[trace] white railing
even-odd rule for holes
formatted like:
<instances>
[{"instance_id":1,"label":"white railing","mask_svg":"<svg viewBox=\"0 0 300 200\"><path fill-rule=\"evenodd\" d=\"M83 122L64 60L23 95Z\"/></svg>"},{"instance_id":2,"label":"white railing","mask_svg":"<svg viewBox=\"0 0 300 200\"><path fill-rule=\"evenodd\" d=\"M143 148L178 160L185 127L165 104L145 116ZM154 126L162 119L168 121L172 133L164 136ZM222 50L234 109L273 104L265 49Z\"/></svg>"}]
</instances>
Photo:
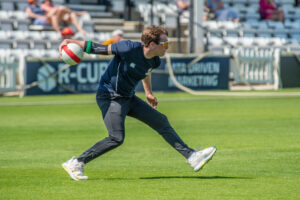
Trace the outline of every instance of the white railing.
<instances>
[{"instance_id":1,"label":"white railing","mask_svg":"<svg viewBox=\"0 0 300 200\"><path fill-rule=\"evenodd\" d=\"M274 90L280 88L279 77L279 69L280 51L276 49L268 49L246 48L242 48L236 50L232 52L235 62L236 66L236 70L233 70L236 83L244 83L249 85L254 84L259 84L272 85Z\"/></svg>"},{"instance_id":2,"label":"white railing","mask_svg":"<svg viewBox=\"0 0 300 200\"><path fill-rule=\"evenodd\" d=\"M6 54L0 54L0 93L11 91L16 91L17 89L17 78L18 62L16 58L17 57L13 57Z\"/></svg>"}]
</instances>

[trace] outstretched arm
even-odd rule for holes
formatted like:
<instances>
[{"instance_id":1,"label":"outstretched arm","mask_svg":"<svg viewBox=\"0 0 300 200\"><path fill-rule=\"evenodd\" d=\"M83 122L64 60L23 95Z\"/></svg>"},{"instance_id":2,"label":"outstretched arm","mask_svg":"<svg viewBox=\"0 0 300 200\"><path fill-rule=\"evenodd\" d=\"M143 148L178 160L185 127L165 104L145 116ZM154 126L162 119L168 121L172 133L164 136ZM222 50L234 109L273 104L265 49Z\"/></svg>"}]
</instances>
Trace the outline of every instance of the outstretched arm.
<instances>
[{"instance_id":1,"label":"outstretched arm","mask_svg":"<svg viewBox=\"0 0 300 200\"><path fill-rule=\"evenodd\" d=\"M46 16L44 15L40 15L36 14L33 12L32 11L30 8L26 8L26 12L28 17L31 18L35 18L33 19L40 18L46 19Z\"/></svg>"},{"instance_id":2,"label":"outstretched arm","mask_svg":"<svg viewBox=\"0 0 300 200\"><path fill-rule=\"evenodd\" d=\"M145 92L146 97L150 105L155 109L157 108L157 106L158 102L156 98L152 93L151 77L151 73L149 73L149 74L146 78L145 77L142 81Z\"/></svg>"},{"instance_id":3,"label":"outstretched arm","mask_svg":"<svg viewBox=\"0 0 300 200\"><path fill-rule=\"evenodd\" d=\"M102 45L102 44L89 41L90 43L89 45L87 41L75 40L70 39L66 39L60 44L59 51L60 56L61 58L61 53L62 47L68 44L69 43L75 43L79 45L85 52L93 54L111 55L112 53L111 49L111 45Z\"/></svg>"}]
</instances>

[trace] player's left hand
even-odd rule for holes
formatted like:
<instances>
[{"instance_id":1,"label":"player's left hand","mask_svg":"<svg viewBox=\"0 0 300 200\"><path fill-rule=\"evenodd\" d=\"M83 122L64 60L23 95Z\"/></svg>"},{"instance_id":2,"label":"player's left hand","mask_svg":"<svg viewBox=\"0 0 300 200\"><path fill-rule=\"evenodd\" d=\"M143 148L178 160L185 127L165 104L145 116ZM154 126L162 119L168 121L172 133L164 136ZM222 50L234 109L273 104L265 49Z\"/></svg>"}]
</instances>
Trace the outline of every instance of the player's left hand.
<instances>
[{"instance_id":1,"label":"player's left hand","mask_svg":"<svg viewBox=\"0 0 300 200\"><path fill-rule=\"evenodd\" d=\"M155 109L157 108L158 102L157 98L151 94L147 94L149 95L146 95L146 97L150 105Z\"/></svg>"}]
</instances>

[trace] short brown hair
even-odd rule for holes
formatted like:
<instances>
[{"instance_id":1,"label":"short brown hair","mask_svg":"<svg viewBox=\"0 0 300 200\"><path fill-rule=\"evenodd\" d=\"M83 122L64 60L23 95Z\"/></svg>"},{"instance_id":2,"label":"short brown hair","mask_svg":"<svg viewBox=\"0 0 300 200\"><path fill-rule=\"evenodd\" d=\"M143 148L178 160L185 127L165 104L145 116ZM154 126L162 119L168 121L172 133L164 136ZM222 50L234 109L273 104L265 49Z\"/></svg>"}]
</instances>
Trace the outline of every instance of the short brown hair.
<instances>
[{"instance_id":1,"label":"short brown hair","mask_svg":"<svg viewBox=\"0 0 300 200\"><path fill-rule=\"evenodd\" d=\"M143 30L141 38L142 43L147 47L149 46L150 42L156 42L154 43L158 44L160 39L160 35L164 34L167 35L168 35L168 33L163 27L159 26L152 25Z\"/></svg>"}]
</instances>

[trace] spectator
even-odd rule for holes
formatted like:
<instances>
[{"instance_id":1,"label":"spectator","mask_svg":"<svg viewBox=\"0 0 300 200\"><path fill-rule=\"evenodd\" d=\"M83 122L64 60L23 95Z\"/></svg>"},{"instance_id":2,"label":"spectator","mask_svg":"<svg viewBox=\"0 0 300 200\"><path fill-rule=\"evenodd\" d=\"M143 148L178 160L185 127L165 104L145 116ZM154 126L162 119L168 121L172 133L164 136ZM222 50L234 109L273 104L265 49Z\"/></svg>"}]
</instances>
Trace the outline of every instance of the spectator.
<instances>
[{"instance_id":1,"label":"spectator","mask_svg":"<svg viewBox=\"0 0 300 200\"><path fill-rule=\"evenodd\" d=\"M178 11L181 13L186 10L188 9L189 5L190 5L189 0L175 0L176 6L178 7Z\"/></svg>"},{"instance_id":2,"label":"spectator","mask_svg":"<svg viewBox=\"0 0 300 200\"><path fill-rule=\"evenodd\" d=\"M224 4L222 0L206 0L205 4L206 6L209 10L209 12L214 13L215 16L217 20L222 21L226 21L231 20L234 22L239 22L239 19L237 13L234 11L229 9L225 9L224 6Z\"/></svg>"},{"instance_id":3,"label":"spectator","mask_svg":"<svg viewBox=\"0 0 300 200\"><path fill-rule=\"evenodd\" d=\"M103 45L108 45L119 42L123 39L123 31L121 30L116 30L112 32L112 37L107 40L103 42Z\"/></svg>"},{"instance_id":4,"label":"spectator","mask_svg":"<svg viewBox=\"0 0 300 200\"><path fill-rule=\"evenodd\" d=\"M54 8L50 10L52 11L45 12L38 4L38 0L28 0L28 7L26 8L26 12L29 18L31 18L34 25L49 26L53 25L52 26L55 31L60 33L59 23L64 22L63 16L64 17L66 13L64 9L58 8ZM69 19L74 25L78 30L80 32L84 34L86 34L86 32L79 26L77 18L75 14L70 12L68 13L70 17Z\"/></svg>"},{"instance_id":5,"label":"spectator","mask_svg":"<svg viewBox=\"0 0 300 200\"><path fill-rule=\"evenodd\" d=\"M42 6L41 4L41 8L46 14L47 15L53 16L57 19L58 23L54 25L57 27L54 29L59 29L59 23L64 23L65 25L69 25L70 23L74 24L74 25L79 32L85 35L86 33L79 24L77 16L82 16L87 14L85 11L79 12L72 11L72 10L64 6L55 6L52 1L53 0L44 0Z\"/></svg>"},{"instance_id":6,"label":"spectator","mask_svg":"<svg viewBox=\"0 0 300 200\"><path fill-rule=\"evenodd\" d=\"M175 3L177 7L179 16L185 11L188 11L190 5L190 1L188 0L175 0ZM207 21L208 17L207 9L205 7L204 10L205 8L203 15L203 21ZM189 14L185 15L183 16L185 17L189 17Z\"/></svg>"},{"instance_id":7,"label":"spectator","mask_svg":"<svg viewBox=\"0 0 300 200\"><path fill-rule=\"evenodd\" d=\"M260 0L260 14L262 19L266 20L279 21L284 22L285 20L284 11L278 9L278 5L276 4L275 0Z\"/></svg>"},{"instance_id":8,"label":"spectator","mask_svg":"<svg viewBox=\"0 0 300 200\"><path fill-rule=\"evenodd\" d=\"M55 6L52 1L53 0L44 0L42 6L41 4L41 9L47 13L50 11L57 9L56 10L59 8L65 10L66 13L68 9L69 10L71 10L70 11L75 13L77 17L78 16L83 16L87 14L87 12L85 11L73 11L68 8L64 6L60 5L61 6Z\"/></svg>"},{"instance_id":9,"label":"spectator","mask_svg":"<svg viewBox=\"0 0 300 200\"><path fill-rule=\"evenodd\" d=\"M42 10L38 4L38 0L28 0L28 4L29 4L27 8L26 7L26 12L29 18L31 18L32 22L32 24L36 25L49 26L51 25L51 21L50 16L46 16L44 11Z\"/></svg>"}]
</instances>

